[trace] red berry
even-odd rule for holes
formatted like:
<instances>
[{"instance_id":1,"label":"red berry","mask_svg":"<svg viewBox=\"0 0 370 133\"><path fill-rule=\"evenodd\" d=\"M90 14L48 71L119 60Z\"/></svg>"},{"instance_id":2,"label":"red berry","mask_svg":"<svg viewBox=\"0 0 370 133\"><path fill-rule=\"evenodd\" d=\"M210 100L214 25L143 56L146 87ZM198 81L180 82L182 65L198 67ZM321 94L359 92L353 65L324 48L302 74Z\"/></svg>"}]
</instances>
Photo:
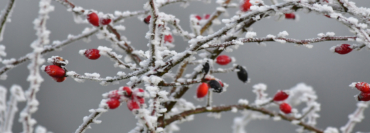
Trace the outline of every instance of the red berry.
<instances>
[{"instance_id":1,"label":"red berry","mask_svg":"<svg viewBox=\"0 0 370 133\"><path fill-rule=\"evenodd\" d=\"M342 45L335 47L335 52L339 54L346 54L352 51L352 48L350 46L352 45L346 44L342 44Z\"/></svg>"},{"instance_id":2,"label":"red berry","mask_svg":"<svg viewBox=\"0 0 370 133\"><path fill-rule=\"evenodd\" d=\"M291 107L288 103L283 103L281 104L280 105L280 110L286 114L292 113L291 112L292 108Z\"/></svg>"},{"instance_id":3,"label":"red berry","mask_svg":"<svg viewBox=\"0 0 370 133\"><path fill-rule=\"evenodd\" d=\"M145 99L142 97L136 96L135 96L131 97L132 102L133 101L136 101L140 103L140 104L144 104L145 103Z\"/></svg>"},{"instance_id":4,"label":"red berry","mask_svg":"<svg viewBox=\"0 0 370 133\"><path fill-rule=\"evenodd\" d=\"M294 13L286 13L285 16L286 19L295 19L296 17Z\"/></svg>"},{"instance_id":5,"label":"red berry","mask_svg":"<svg viewBox=\"0 0 370 133\"><path fill-rule=\"evenodd\" d=\"M358 101L369 101L370 99L370 93L363 93L363 92L359 94L357 98L358 98Z\"/></svg>"},{"instance_id":6,"label":"red berry","mask_svg":"<svg viewBox=\"0 0 370 133\"><path fill-rule=\"evenodd\" d=\"M117 92L119 92L119 90L114 90L110 92L108 96L109 98L114 99L120 99L121 95Z\"/></svg>"},{"instance_id":7,"label":"red berry","mask_svg":"<svg viewBox=\"0 0 370 133\"><path fill-rule=\"evenodd\" d=\"M63 82L66 78L67 77L51 77L57 82Z\"/></svg>"},{"instance_id":8,"label":"red berry","mask_svg":"<svg viewBox=\"0 0 370 133\"><path fill-rule=\"evenodd\" d=\"M164 36L164 41L167 42L172 43L174 39L173 38L171 34L167 35Z\"/></svg>"},{"instance_id":9,"label":"red berry","mask_svg":"<svg viewBox=\"0 0 370 133\"><path fill-rule=\"evenodd\" d=\"M360 82L356 83L355 87L360 91L364 93L369 93L370 91L370 85L368 83L364 82Z\"/></svg>"},{"instance_id":10,"label":"red berry","mask_svg":"<svg viewBox=\"0 0 370 133\"><path fill-rule=\"evenodd\" d=\"M211 14L207 14L204 16L205 19L209 19L210 15Z\"/></svg>"},{"instance_id":11,"label":"red berry","mask_svg":"<svg viewBox=\"0 0 370 133\"><path fill-rule=\"evenodd\" d=\"M151 15L148 15L144 20L143 19L144 23L149 24L150 23Z\"/></svg>"},{"instance_id":12,"label":"red berry","mask_svg":"<svg viewBox=\"0 0 370 133\"><path fill-rule=\"evenodd\" d=\"M241 10L244 12L248 11L252 5L250 2L250 0L244 0L244 1L241 6Z\"/></svg>"},{"instance_id":13,"label":"red berry","mask_svg":"<svg viewBox=\"0 0 370 133\"><path fill-rule=\"evenodd\" d=\"M230 57L226 55L221 55L216 58L216 63L220 65L226 65L232 61Z\"/></svg>"},{"instance_id":14,"label":"red berry","mask_svg":"<svg viewBox=\"0 0 370 133\"><path fill-rule=\"evenodd\" d=\"M56 65L49 65L47 66L46 66L44 71L50 76L53 77L57 78L64 77L65 77L65 70L62 68Z\"/></svg>"},{"instance_id":15,"label":"red berry","mask_svg":"<svg viewBox=\"0 0 370 133\"><path fill-rule=\"evenodd\" d=\"M120 101L119 100L115 98L113 98L109 99L106 103L107 103L109 108L112 109L114 109L120 106Z\"/></svg>"},{"instance_id":16,"label":"red berry","mask_svg":"<svg viewBox=\"0 0 370 133\"><path fill-rule=\"evenodd\" d=\"M102 19L101 22L102 25L108 25L111 21L111 19L109 18L105 18L107 19Z\"/></svg>"},{"instance_id":17,"label":"red berry","mask_svg":"<svg viewBox=\"0 0 370 133\"><path fill-rule=\"evenodd\" d=\"M145 102L144 95L144 90L140 88L138 88L134 90L131 97L132 100L139 101L141 105L142 104Z\"/></svg>"},{"instance_id":18,"label":"red berry","mask_svg":"<svg viewBox=\"0 0 370 133\"><path fill-rule=\"evenodd\" d=\"M289 96L286 92L282 91L278 91L275 95L273 99L275 101L281 101L286 100Z\"/></svg>"},{"instance_id":19,"label":"red berry","mask_svg":"<svg viewBox=\"0 0 370 133\"><path fill-rule=\"evenodd\" d=\"M199 20L203 19L202 18L201 16L197 15L194 17L197 18Z\"/></svg>"},{"instance_id":20,"label":"red berry","mask_svg":"<svg viewBox=\"0 0 370 133\"><path fill-rule=\"evenodd\" d=\"M137 101L129 100L128 99L127 106L130 111L131 111L135 109L139 109L140 107Z\"/></svg>"},{"instance_id":21,"label":"red berry","mask_svg":"<svg viewBox=\"0 0 370 133\"><path fill-rule=\"evenodd\" d=\"M87 50L86 50L84 54L88 59L95 60L99 58L100 57L99 50L97 49L89 49Z\"/></svg>"},{"instance_id":22,"label":"red berry","mask_svg":"<svg viewBox=\"0 0 370 133\"><path fill-rule=\"evenodd\" d=\"M124 86L122 90L124 91L124 95L127 97L131 97L132 93L132 91L130 87L125 86L125 88Z\"/></svg>"},{"instance_id":23,"label":"red berry","mask_svg":"<svg viewBox=\"0 0 370 133\"><path fill-rule=\"evenodd\" d=\"M90 23L91 24L97 27L99 26L99 19L98 15L94 12L92 12L87 15L87 19Z\"/></svg>"},{"instance_id":24,"label":"red berry","mask_svg":"<svg viewBox=\"0 0 370 133\"><path fill-rule=\"evenodd\" d=\"M207 83L202 83L198 86L197 93L197 98L202 98L206 96L208 92L208 90L209 88Z\"/></svg>"}]
</instances>

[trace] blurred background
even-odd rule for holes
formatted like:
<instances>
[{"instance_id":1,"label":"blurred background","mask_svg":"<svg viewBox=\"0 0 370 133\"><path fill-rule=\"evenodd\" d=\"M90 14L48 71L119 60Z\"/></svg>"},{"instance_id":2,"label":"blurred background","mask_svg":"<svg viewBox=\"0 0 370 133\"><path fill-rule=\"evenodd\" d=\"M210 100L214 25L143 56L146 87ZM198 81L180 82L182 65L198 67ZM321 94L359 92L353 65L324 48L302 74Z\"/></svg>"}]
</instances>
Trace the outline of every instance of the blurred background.
<instances>
[{"instance_id":1,"label":"blurred background","mask_svg":"<svg viewBox=\"0 0 370 133\"><path fill-rule=\"evenodd\" d=\"M254 101L255 95L251 92L253 84L264 83L268 86L267 92L271 97L280 89L288 89L299 83L303 82L315 89L318 96L318 101L321 105L320 117L316 126L324 130L327 126L342 127L348 120L348 115L356 109L356 101L354 97L359 91L350 89L348 85L353 82L358 81L370 82L369 59L370 54L369 50L353 51L346 55L335 54L329 51L330 47L343 43L356 43L354 42L330 42L316 43L312 49L292 44L284 44L268 42L266 46L261 46L254 43L247 43L231 53L223 53L236 58L237 63L247 67L251 81L248 85L240 82L235 73L217 74L215 76L230 85L225 93L214 95L214 104L236 104L240 98ZM44 79L37 97L40 103L39 110L32 116L37 120L37 124L44 126L50 131L57 133L73 133L82 122L82 118L90 114L87 110L97 108L102 98L101 94L125 85L126 82L122 82L118 85L101 86L98 82L86 81L80 84L69 78L61 83L57 83L45 73L41 72ZM264 37L269 34L276 35L280 32L286 30L291 38L304 39L317 37L318 33L334 32L339 36L352 36L347 27L336 21L315 13L308 13L304 11L298 11L299 21L289 20L276 21L274 18L264 19L252 25L253 31L257 32L257 37ZM6 46L7 58L18 58L32 51L30 45L36 38L32 22L38 15L38 1L34 0L16 1L11 18L11 23L7 23L4 36L4 40L0 43ZM121 69L113 67L113 62L103 56L97 60L90 60L78 54L79 49L97 48L99 46L111 46L110 41L98 40L94 34L90 43L86 43L81 40L68 45L61 51L56 51L43 55L44 59L58 54L69 61L67 68L82 74L86 72L99 72L103 77L115 75ZM78 35L86 27L91 27L91 25L74 23L72 13L59 3L52 1L56 11L49 13L50 18L47 22L47 29L51 31L50 40L65 40L68 34ZM136 120L125 104L116 109L105 113L99 118L103 123L91 125L92 129L88 129L86 133L119 133L128 132L136 126ZM227 133L232 131L231 127L235 116L240 116L241 113L222 113L221 119L215 120L204 114L196 115L194 121L182 123L180 133ZM99 0L70 0L75 4L86 9L93 9L107 13L112 13L116 11L135 11L143 9L144 0ZM182 21L180 23L185 30L190 31L189 20L189 14L198 14L202 16L215 11L216 4L213 0L210 5L202 2L191 2L187 8L182 8L179 3L163 7L160 11L175 15ZM136 49L147 50L148 40L144 37L149 27L136 17L128 18L122 25L126 26L126 31L121 31L121 35L126 36ZM298 127L286 121L275 121L271 120L254 120L245 129L250 133L292 133ZM26 81L29 72L26 66L31 62L26 62L7 72L8 78L4 81L0 81L0 85L10 88L14 83L22 86L24 90L28 89L30 83ZM354 131L370 131L368 124L370 120L370 108L365 113L365 120L355 126ZM193 98L197 85L194 85L185 95L186 100L193 101L195 105L205 105L205 101L199 102ZM189 45L179 36L175 36L176 51L182 51ZM13 132L22 132L17 113L14 124ZM357 6L370 7L370 2L363 0L354 0ZM8 0L0 0L0 10L8 4ZM233 15L238 9L229 9L228 14ZM25 103L20 103L18 107L21 112ZM223 25L214 27L215 32ZM270 4L270 1L266 0L265 4ZM191 74L192 69L186 71ZM232 67L230 65L221 68Z\"/></svg>"}]
</instances>

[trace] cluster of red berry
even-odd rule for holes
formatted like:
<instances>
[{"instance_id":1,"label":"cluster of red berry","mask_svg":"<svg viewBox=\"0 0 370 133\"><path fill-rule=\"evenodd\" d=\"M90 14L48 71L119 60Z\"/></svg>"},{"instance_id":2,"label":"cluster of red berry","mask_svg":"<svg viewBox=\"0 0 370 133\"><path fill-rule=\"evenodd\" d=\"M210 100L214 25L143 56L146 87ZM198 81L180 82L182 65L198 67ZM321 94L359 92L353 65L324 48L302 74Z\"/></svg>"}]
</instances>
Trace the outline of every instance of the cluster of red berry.
<instances>
[{"instance_id":1,"label":"cluster of red berry","mask_svg":"<svg viewBox=\"0 0 370 133\"><path fill-rule=\"evenodd\" d=\"M224 85L221 81L211 76L207 75L209 71L210 67L208 62L206 62L203 66L203 70L205 73L205 75L203 79L205 82L202 83L198 86L197 91L197 98L201 98L205 97L208 93L208 91L210 88L214 91L212 92L220 93L222 92ZM238 69L237 75L240 80L245 83L248 79L248 74L244 67L238 65L237 67L236 65L236 69ZM215 62L220 65L225 65L229 64L232 60L229 56L225 55L220 55L217 57Z\"/></svg>"},{"instance_id":2,"label":"cluster of red berry","mask_svg":"<svg viewBox=\"0 0 370 133\"><path fill-rule=\"evenodd\" d=\"M200 21L201 20L204 18L205 20L209 19L210 15L211 14L205 14L203 18L201 16L197 15L194 17L196 18Z\"/></svg>"},{"instance_id":3,"label":"cluster of red berry","mask_svg":"<svg viewBox=\"0 0 370 133\"><path fill-rule=\"evenodd\" d=\"M275 95L273 99L274 102L281 102L279 107L280 107L280 110L286 114L288 114L292 112L292 108L288 103L284 102L283 103L282 101L286 100L289 96L289 94L284 91L278 91Z\"/></svg>"},{"instance_id":4,"label":"cluster of red berry","mask_svg":"<svg viewBox=\"0 0 370 133\"><path fill-rule=\"evenodd\" d=\"M108 25L111 21L110 17L109 16L103 17L102 15L100 19L98 15L98 14L94 12L89 12L87 15L87 19L89 22L91 24L97 27L99 27L101 25Z\"/></svg>"},{"instance_id":5,"label":"cluster of red berry","mask_svg":"<svg viewBox=\"0 0 370 133\"><path fill-rule=\"evenodd\" d=\"M166 35L164 37L165 44L167 41L168 43L172 43L174 40L172 35L170 34ZM145 18L144 18L143 22L147 24L149 24L150 23L151 15L149 15ZM160 26L162 25L158 25L158 27Z\"/></svg>"},{"instance_id":6,"label":"cluster of red berry","mask_svg":"<svg viewBox=\"0 0 370 133\"><path fill-rule=\"evenodd\" d=\"M134 110L139 109L141 105L145 103L144 94L144 90L140 88L137 88L133 90L132 91L130 87L129 87L126 86L121 88L123 89L111 91L108 95L109 100L106 102L109 108L110 109L114 109L120 106L121 100L124 101L122 100L126 101L128 109L131 111ZM123 92L123 96L121 93L119 92Z\"/></svg>"},{"instance_id":7,"label":"cluster of red berry","mask_svg":"<svg viewBox=\"0 0 370 133\"><path fill-rule=\"evenodd\" d=\"M362 92L357 96L359 102L360 101L369 101L370 99L370 85L368 83L364 82L358 82L355 84L355 88L356 88L360 91Z\"/></svg>"},{"instance_id":8,"label":"cluster of red berry","mask_svg":"<svg viewBox=\"0 0 370 133\"><path fill-rule=\"evenodd\" d=\"M242 12L246 12L250 10L250 8L252 5L250 2L250 0L244 0L241 5L240 8L240 9ZM296 15L293 13L286 13L284 14L286 19L294 19L292 20L296 19Z\"/></svg>"}]
</instances>

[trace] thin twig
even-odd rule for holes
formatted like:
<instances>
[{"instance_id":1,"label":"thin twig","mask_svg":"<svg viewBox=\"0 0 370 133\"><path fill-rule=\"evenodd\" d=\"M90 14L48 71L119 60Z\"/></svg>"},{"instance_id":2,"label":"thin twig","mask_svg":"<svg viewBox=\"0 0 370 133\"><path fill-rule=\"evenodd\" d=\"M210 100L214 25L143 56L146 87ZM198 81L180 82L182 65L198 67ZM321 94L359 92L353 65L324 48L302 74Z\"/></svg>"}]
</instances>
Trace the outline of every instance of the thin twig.
<instances>
[{"instance_id":1,"label":"thin twig","mask_svg":"<svg viewBox=\"0 0 370 133\"><path fill-rule=\"evenodd\" d=\"M8 6L6 8L3 14L0 14L1 15L0 24L0 43L3 39L3 33L6 21L8 20L8 18L10 15L14 6L15 0L9 0Z\"/></svg>"},{"instance_id":2,"label":"thin twig","mask_svg":"<svg viewBox=\"0 0 370 133\"><path fill-rule=\"evenodd\" d=\"M213 13L207 21L206 24L203 25L200 31L200 35L201 35L212 25L212 21L218 18L224 11L217 10L215 13ZM222 7L225 8L227 8L227 6L230 2L232 0L225 0L225 2L224 2Z\"/></svg>"}]
</instances>

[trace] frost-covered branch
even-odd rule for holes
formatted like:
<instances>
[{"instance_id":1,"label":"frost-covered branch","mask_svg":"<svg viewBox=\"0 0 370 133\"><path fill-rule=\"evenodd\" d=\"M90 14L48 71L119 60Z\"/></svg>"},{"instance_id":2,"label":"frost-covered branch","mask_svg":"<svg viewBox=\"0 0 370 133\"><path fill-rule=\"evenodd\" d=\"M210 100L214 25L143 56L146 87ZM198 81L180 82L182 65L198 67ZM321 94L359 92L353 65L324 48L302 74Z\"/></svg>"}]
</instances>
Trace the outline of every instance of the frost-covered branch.
<instances>
[{"instance_id":1,"label":"frost-covered branch","mask_svg":"<svg viewBox=\"0 0 370 133\"><path fill-rule=\"evenodd\" d=\"M194 84L199 83L202 81L200 80L187 80L189 81L181 82L167 83L163 83L161 84L160 82L159 86L181 86Z\"/></svg>"},{"instance_id":2,"label":"frost-covered branch","mask_svg":"<svg viewBox=\"0 0 370 133\"><path fill-rule=\"evenodd\" d=\"M12 10L14 6L15 0L9 0L9 2L6 8L1 12L0 17L1 17L0 20L0 43L3 39L3 36L5 27L5 23L8 21L10 21L10 16L12 12Z\"/></svg>"},{"instance_id":3,"label":"frost-covered branch","mask_svg":"<svg viewBox=\"0 0 370 133\"><path fill-rule=\"evenodd\" d=\"M358 123L362 121L363 118L364 120L364 112L367 107L368 107L370 102L365 102L361 101L357 103L357 108L353 113L348 116L349 120L347 123L347 124L340 128L343 133L351 133L356 123Z\"/></svg>"},{"instance_id":4,"label":"frost-covered branch","mask_svg":"<svg viewBox=\"0 0 370 133\"><path fill-rule=\"evenodd\" d=\"M62 47L67 45L78 40L86 38L98 32L98 29L94 29L85 29L83 33L76 36L70 35L69 35L67 39L63 41L53 41L53 44L51 45L44 46L44 48L41 52L41 54L45 54L62 48ZM10 62L7 62L6 65L0 68L0 75L4 74L7 71L22 63L31 59L31 54L33 53L28 53L28 54L17 59L11 60L13 59L9 59Z\"/></svg>"},{"instance_id":5,"label":"frost-covered branch","mask_svg":"<svg viewBox=\"0 0 370 133\"><path fill-rule=\"evenodd\" d=\"M242 38L238 40L240 41L235 40L218 44L212 44L207 48L226 47L236 45L242 45L243 43L258 42L256 43L269 42L273 42L275 41L281 43L292 43L300 45L306 45L308 44L321 42L328 41L347 41L354 40L358 37L350 36L328 37L330 36L325 37L321 37L308 39L298 40L299 39L281 37L269 36L271 37L255 38Z\"/></svg>"},{"instance_id":6,"label":"frost-covered branch","mask_svg":"<svg viewBox=\"0 0 370 133\"><path fill-rule=\"evenodd\" d=\"M33 52L30 56L31 62L28 67L30 72L30 74L27 79L30 83L30 87L29 88L26 92L27 103L23 110L20 114L20 121L22 122L23 128L23 133L33 133L33 127L36 122L31 116L33 113L37 111L39 103L36 98L36 93L39 91L41 83L43 80L39 72L40 68L40 65L46 61L42 58L42 54L41 53L43 49L43 46L49 43L49 37L50 31L46 29L46 20L49 18L48 13L54 10L54 6L50 5L51 1L52 0L40 0L40 4L39 17L34 20L34 27L36 31L36 34L38 38L32 43L31 44L32 49L33 47Z\"/></svg>"},{"instance_id":7,"label":"frost-covered branch","mask_svg":"<svg viewBox=\"0 0 370 133\"><path fill-rule=\"evenodd\" d=\"M98 117L103 113L108 111L108 108L106 103L107 101L103 99L100 104L98 109L90 109L89 112L92 113L88 116L86 116L83 118L83 122L78 128L75 132L76 133L81 133L85 132L87 128L91 128L90 125L90 124L94 123L96 124L100 124L101 122L101 120L97 120Z\"/></svg>"},{"instance_id":8,"label":"frost-covered branch","mask_svg":"<svg viewBox=\"0 0 370 133\"><path fill-rule=\"evenodd\" d=\"M160 123L159 127L162 127L171 124L172 122L186 118L186 117L191 115L209 112L218 113L233 110L231 109L235 108L239 110L247 110L256 111L271 117L282 117L280 118L291 122L294 121L295 121L299 120L293 117L270 111L264 108L260 108L248 105L231 105L229 106L215 106L210 109L207 109L207 107L195 108L197 109L185 111L179 114L175 115L168 119L167 119L162 123ZM323 133L323 131L315 127L309 125L303 122L299 121L299 122L297 125L301 126L308 130L318 133Z\"/></svg>"},{"instance_id":9,"label":"frost-covered branch","mask_svg":"<svg viewBox=\"0 0 370 133\"><path fill-rule=\"evenodd\" d=\"M219 17L222 13L224 13L228 5L231 1L232 0L226 0L221 4L222 6L223 7L218 7L216 11L212 14L205 24L201 27L200 31L200 35L201 35L211 26L213 21Z\"/></svg>"},{"instance_id":10,"label":"frost-covered branch","mask_svg":"<svg viewBox=\"0 0 370 133\"><path fill-rule=\"evenodd\" d=\"M341 14L337 13L335 13L331 7L325 5L321 5L317 4L312 5L304 3L301 3L297 5L320 13L327 14L331 17L330 18L336 19L338 21L349 27L350 29L356 33L358 38L356 40L357 42L366 44L369 48L370 46L370 37L368 33L366 31L367 25L363 23L359 23L357 19L352 17L347 18Z\"/></svg>"},{"instance_id":11,"label":"frost-covered branch","mask_svg":"<svg viewBox=\"0 0 370 133\"><path fill-rule=\"evenodd\" d=\"M150 37L149 41L150 49L150 59L149 66L155 66L156 56L156 46L159 45L158 30L157 32L158 28L157 23L159 22L158 19L159 16L158 15L159 11L157 5L155 4L157 4L155 0L150 0L149 3L149 4L151 8L151 16L150 27L149 33L150 31Z\"/></svg>"},{"instance_id":12,"label":"frost-covered branch","mask_svg":"<svg viewBox=\"0 0 370 133\"><path fill-rule=\"evenodd\" d=\"M133 70L137 70L139 69L135 68L135 65L131 64L127 64L125 63L121 60L119 59L123 56L122 55L118 55L114 52L108 51L105 53L116 62L116 66L121 67L127 68Z\"/></svg>"},{"instance_id":13,"label":"frost-covered branch","mask_svg":"<svg viewBox=\"0 0 370 133\"><path fill-rule=\"evenodd\" d=\"M18 110L17 105L18 102L22 102L26 100L25 97L24 93L21 87L17 85L13 85L10 89L11 90L11 94L9 99L8 104L6 108L6 112L2 115L4 115L4 120L2 124L0 124L0 132L5 133L11 133L12 131L12 126L14 122L14 118L15 114ZM5 97L4 98L5 100Z\"/></svg>"},{"instance_id":14,"label":"frost-covered branch","mask_svg":"<svg viewBox=\"0 0 370 133\"><path fill-rule=\"evenodd\" d=\"M133 47L128 44L128 42L121 39L121 36L115 28L110 25L108 25L107 28L108 31L114 34L114 38L111 36L107 34L110 34L105 31L102 31L105 35L107 37L120 48L126 51L126 52L134 61L137 65L139 64L141 60L137 55L133 53L134 49Z\"/></svg>"}]
</instances>

